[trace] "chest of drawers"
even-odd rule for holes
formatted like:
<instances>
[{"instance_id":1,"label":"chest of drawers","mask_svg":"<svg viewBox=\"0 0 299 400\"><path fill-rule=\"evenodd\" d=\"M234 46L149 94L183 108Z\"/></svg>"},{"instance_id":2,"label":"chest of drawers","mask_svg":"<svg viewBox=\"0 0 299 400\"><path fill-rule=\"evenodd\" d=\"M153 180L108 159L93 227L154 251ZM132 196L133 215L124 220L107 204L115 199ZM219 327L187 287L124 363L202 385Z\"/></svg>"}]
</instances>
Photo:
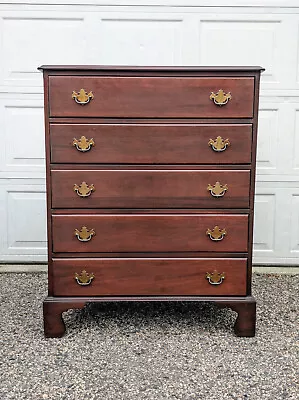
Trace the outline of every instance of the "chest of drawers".
<instances>
[{"instance_id":1,"label":"chest of drawers","mask_svg":"<svg viewBox=\"0 0 299 400\"><path fill-rule=\"evenodd\" d=\"M239 68L235 67L169 67L41 66L44 75L48 221L49 293L44 302L44 327L46 337L60 337L66 332L61 313L70 308L82 308L87 302L117 301L210 301L221 307L229 307L238 312L234 332L240 336L255 336L255 301L251 293L252 243L257 125L260 67Z\"/></svg>"}]
</instances>

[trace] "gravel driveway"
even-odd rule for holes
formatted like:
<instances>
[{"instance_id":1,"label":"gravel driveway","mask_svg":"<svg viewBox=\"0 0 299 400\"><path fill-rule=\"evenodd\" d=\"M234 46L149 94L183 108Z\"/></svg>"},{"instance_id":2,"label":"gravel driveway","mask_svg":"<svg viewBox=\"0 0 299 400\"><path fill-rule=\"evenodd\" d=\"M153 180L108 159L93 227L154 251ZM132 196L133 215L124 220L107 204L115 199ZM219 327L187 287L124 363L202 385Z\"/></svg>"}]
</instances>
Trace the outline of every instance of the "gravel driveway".
<instances>
[{"instance_id":1,"label":"gravel driveway","mask_svg":"<svg viewBox=\"0 0 299 400\"><path fill-rule=\"evenodd\" d=\"M104 400L159 400L170 399L193 400L223 400L227 399L258 400L294 400L299 398L298 377L298 324L297 315L299 276L279 275L254 275L254 294L257 300L257 333L255 338L236 338L232 328L236 314L229 309L221 310L209 304L198 305L190 303L117 303L90 304L83 310L71 310L64 314L67 327L67 334L62 339L44 339L42 327L42 301L46 294L47 274L24 274L2 273L0 278L1 312L0 361L1 378L0 383L0 399L31 400L41 399Z\"/></svg>"}]
</instances>

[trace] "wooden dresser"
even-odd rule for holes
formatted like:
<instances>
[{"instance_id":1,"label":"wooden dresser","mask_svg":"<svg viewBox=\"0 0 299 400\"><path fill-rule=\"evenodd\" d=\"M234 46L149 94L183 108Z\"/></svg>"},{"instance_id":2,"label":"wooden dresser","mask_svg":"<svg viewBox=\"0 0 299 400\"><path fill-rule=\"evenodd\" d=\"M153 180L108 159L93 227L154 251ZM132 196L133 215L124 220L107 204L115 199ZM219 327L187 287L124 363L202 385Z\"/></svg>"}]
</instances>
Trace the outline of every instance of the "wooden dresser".
<instances>
[{"instance_id":1,"label":"wooden dresser","mask_svg":"<svg viewBox=\"0 0 299 400\"><path fill-rule=\"evenodd\" d=\"M240 336L255 336L255 303L251 291L252 246L259 81L262 67L126 67L90 66L41 66L44 76L47 179L49 281L49 293L44 302L44 324L46 337L60 337L66 332L61 313L71 308L82 308L87 302L118 301L210 301L221 307L230 307L238 313L235 325L235 333Z\"/></svg>"}]
</instances>

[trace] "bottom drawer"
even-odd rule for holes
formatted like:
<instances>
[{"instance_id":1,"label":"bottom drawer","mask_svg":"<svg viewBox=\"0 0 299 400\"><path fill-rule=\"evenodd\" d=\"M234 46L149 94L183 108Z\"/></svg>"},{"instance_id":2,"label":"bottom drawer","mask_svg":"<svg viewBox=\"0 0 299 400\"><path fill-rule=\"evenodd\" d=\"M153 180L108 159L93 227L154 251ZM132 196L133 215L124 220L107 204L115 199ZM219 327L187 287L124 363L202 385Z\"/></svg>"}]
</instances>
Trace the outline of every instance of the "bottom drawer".
<instances>
[{"instance_id":1,"label":"bottom drawer","mask_svg":"<svg viewBox=\"0 0 299 400\"><path fill-rule=\"evenodd\" d=\"M120 258L116 259L106 258L99 259L53 259L53 296L100 296L125 295L129 296L140 295L201 295L205 296L230 295L246 295L247 259L215 258L169 258L165 259L153 258Z\"/></svg>"}]
</instances>

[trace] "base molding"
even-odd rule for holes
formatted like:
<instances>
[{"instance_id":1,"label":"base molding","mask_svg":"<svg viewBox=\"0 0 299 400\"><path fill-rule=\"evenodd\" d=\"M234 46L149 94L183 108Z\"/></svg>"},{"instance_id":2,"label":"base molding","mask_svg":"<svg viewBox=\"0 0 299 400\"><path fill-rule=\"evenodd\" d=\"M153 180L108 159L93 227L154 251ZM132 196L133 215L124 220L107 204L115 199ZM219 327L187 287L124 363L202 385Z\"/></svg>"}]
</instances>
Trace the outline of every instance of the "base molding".
<instances>
[{"instance_id":1,"label":"base molding","mask_svg":"<svg viewBox=\"0 0 299 400\"><path fill-rule=\"evenodd\" d=\"M82 309L88 303L133 301L137 302L154 301L158 302L163 301L174 302L178 301L191 302L210 302L216 305L220 308L230 308L239 314L235 322L234 329L236 336L243 337L251 337L255 336L256 315L256 301L253 296L235 297L212 297L190 296L116 296L108 297L48 297L43 301L44 324L44 329L45 337L52 338L57 338L62 337L65 333L66 328L63 320L62 313L70 309Z\"/></svg>"}]
</instances>

